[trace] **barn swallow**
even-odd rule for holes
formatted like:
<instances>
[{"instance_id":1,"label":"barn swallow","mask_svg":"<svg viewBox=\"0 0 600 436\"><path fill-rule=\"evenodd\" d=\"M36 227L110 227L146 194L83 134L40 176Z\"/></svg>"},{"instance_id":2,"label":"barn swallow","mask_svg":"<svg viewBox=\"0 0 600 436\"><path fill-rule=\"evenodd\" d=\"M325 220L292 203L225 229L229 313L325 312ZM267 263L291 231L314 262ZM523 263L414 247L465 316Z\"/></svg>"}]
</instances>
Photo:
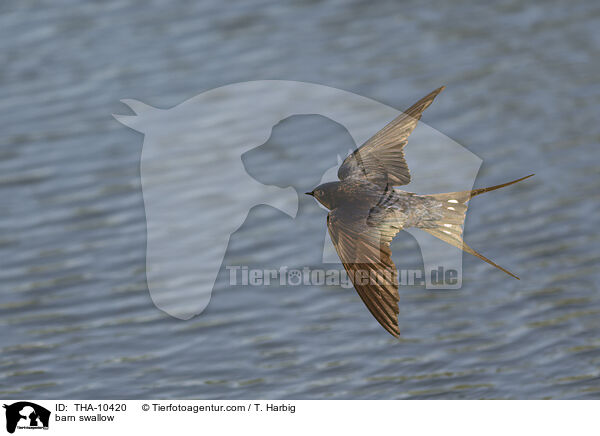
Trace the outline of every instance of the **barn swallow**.
<instances>
[{"instance_id":1,"label":"barn swallow","mask_svg":"<svg viewBox=\"0 0 600 436\"><path fill-rule=\"evenodd\" d=\"M312 196L330 211L327 217L327 227L336 250L358 294L377 321L393 336L399 337L398 314L398 272L391 258L390 242L401 230L414 227L423 230L444 241L477 257L517 279L515 275L469 247L463 240L463 227L468 201L474 196L517 183L532 175L491 187L466 191L427 195L421 195L400 190L394 187L409 183L411 178L403 151L408 139L421 117L422 113L445 87L441 86L420 100L388 124L347 157L338 170L338 181L321 184L307 194Z\"/></svg>"}]
</instances>

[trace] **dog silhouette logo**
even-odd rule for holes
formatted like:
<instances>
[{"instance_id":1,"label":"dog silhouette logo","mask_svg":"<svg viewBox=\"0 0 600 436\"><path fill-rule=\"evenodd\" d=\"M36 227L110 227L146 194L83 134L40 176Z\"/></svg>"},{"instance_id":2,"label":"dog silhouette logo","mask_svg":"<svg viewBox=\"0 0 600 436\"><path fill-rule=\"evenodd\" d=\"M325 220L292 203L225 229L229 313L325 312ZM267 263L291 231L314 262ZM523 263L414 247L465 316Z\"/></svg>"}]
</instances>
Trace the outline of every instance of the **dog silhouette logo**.
<instances>
[{"instance_id":1,"label":"dog silhouette logo","mask_svg":"<svg viewBox=\"0 0 600 436\"><path fill-rule=\"evenodd\" d=\"M37 404L30 402L22 401L8 405L4 404L6 416L6 428L9 433L14 433L16 429L48 429L50 416L51 412L45 408Z\"/></svg>"},{"instance_id":2,"label":"dog silhouette logo","mask_svg":"<svg viewBox=\"0 0 600 436\"><path fill-rule=\"evenodd\" d=\"M320 115L344 127L357 145L361 144L399 114L398 110L371 99L332 87L304 82L266 80L231 84L204 92L168 109L157 108L133 99L120 100L133 111L135 115L113 115L118 122L144 135L140 164L140 173L147 227L146 268L147 285L154 304L169 315L184 320L199 314L207 307L232 234L242 226L250 210L257 205L266 205L280 210L292 220L296 218L299 193L291 186L264 185L248 173L242 160L243 155L267 142L280 122L296 115ZM412 192L447 192L471 189L482 160L443 134L420 122L411 139L411 145L406 152L415 175L409 187ZM446 270L462 271L462 253L424 232L410 230L420 247L425 270L435 270L441 265ZM324 263L340 263L327 235L322 258ZM336 177L336 168L323 174L323 180ZM443 288L461 288L460 276L457 284ZM440 286L427 282L427 289L434 289ZM336 164L334 155L330 165Z\"/></svg>"}]
</instances>

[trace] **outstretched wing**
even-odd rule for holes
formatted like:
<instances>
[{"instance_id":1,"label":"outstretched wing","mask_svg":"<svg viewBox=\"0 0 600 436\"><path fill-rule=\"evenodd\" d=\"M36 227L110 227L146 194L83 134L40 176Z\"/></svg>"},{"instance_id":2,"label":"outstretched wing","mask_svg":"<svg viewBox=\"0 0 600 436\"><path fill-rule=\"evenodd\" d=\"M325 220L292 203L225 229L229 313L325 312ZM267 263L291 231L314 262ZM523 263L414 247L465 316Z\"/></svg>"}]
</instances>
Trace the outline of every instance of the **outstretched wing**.
<instances>
[{"instance_id":1,"label":"outstretched wing","mask_svg":"<svg viewBox=\"0 0 600 436\"><path fill-rule=\"evenodd\" d=\"M359 295L371 313L384 328L393 336L398 337L400 333L398 325L398 287L397 270L391 258L390 242L401 229L393 219L378 219L376 224L369 220L369 212L358 212L338 208L330 212L327 219L328 228L332 241L343 264Z\"/></svg>"},{"instance_id":2,"label":"outstretched wing","mask_svg":"<svg viewBox=\"0 0 600 436\"><path fill-rule=\"evenodd\" d=\"M342 180L350 178L363 178L380 185L388 183L392 186L404 185L410 182L410 173L404 157L403 149L407 142L408 138L418 123L424 110L432 103L435 97L446 87L442 86L420 100L388 124L345 159L338 172L338 178Z\"/></svg>"}]
</instances>

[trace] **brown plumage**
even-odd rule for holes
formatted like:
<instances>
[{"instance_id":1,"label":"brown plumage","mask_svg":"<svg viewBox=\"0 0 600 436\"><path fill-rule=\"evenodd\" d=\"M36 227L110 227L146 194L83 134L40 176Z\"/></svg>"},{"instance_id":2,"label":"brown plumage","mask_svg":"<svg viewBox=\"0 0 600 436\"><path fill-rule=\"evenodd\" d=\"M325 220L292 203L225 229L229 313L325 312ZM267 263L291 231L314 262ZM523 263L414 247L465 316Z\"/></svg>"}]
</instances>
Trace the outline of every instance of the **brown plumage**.
<instances>
[{"instance_id":1,"label":"brown plumage","mask_svg":"<svg viewBox=\"0 0 600 436\"><path fill-rule=\"evenodd\" d=\"M340 181L322 184L307 194L312 195L330 211L327 218L327 225L332 241L341 260L360 297L378 322L393 336L398 337L400 333L398 325L398 283L397 270L391 259L390 242L399 231L410 227L419 228L456 247L472 254L517 279L518 277L472 249L462 240L462 230L468 201L474 196L519 182L533 175L492 187L467 191L428 195L420 195L399 190L393 187L410 183L410 173L404 157L403 149L423 112L445 87L440 87L420 100L382 129L345 159L337 173Z\"/></svg>"}]
</instances>

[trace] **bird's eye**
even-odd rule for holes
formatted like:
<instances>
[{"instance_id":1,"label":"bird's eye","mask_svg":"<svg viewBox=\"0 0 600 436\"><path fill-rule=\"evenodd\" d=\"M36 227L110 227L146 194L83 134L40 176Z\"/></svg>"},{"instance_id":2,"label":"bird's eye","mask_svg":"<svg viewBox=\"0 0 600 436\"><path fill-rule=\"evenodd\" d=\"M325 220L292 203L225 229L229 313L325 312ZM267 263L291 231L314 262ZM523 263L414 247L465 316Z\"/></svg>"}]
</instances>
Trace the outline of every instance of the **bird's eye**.
<instances>
[{"instance_id":1,"label":"bird's eye","mask_svg":"<svg viewBox=\"0 0 600 436\"><path fill-rule=\"evenodd\" d=\"M322 196L323 195L323 191L321 190L317 190L316 193L318 196Z\"/></svg>"}]
</instances>

